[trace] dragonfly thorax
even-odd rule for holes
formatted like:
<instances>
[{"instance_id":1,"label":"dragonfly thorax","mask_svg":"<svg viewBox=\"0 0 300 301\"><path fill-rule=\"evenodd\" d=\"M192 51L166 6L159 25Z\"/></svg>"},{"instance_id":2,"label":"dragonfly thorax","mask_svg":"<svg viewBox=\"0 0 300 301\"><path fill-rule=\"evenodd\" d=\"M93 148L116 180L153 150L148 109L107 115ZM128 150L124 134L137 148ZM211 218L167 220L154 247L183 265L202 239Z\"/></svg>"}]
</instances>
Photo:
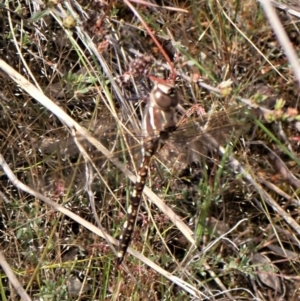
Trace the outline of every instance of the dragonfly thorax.
<instances>
[{"instance_id":1,"label":"dragonfly thorax","mask_svg":"<svg viewBox=\"0 0 300 301\"><path fill-rule=\"evenodd\" d=\"M161 132L171 132L175 130L177 121L176 118L175 109L178 104L178 99L175 87L173 85L157 83L152 90L150 96L150 101L145 110L142 126L143 135L146 137L156 138L160 138L164 139L164 134L160 136Z\"/></svg>"}]
</instances>

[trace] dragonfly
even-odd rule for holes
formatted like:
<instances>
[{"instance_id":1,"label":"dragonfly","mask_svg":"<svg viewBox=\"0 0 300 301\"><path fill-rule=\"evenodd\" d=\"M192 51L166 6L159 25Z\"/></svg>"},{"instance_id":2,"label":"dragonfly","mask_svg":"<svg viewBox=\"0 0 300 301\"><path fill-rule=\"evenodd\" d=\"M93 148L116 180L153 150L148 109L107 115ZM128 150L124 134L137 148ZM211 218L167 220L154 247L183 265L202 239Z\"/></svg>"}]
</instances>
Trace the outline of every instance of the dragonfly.
<instances>
[{"instance_id":1,"label":"dragonfly","mask_svg":"<svg viewBox=\"0 0 300 301\"><path fill-rule=\"evenodd\" d=\"M165 143L170 137L174 133L179 140L181 135L195 137L195 133L189 133L189 128L193 126L181 125L177 122L176 115L176 109L179 103L179 97L175 85L168 82L156 82L150 93L149 101L145 109L142 121L141 135L142 139L142 162L139 168L135 185L130 198L130 203L127 209L126 221L123 226L122 233L119 239L119 247L117 255L117 265L120 265L123 261L127 250L130 244L134 230L143 191L147 178L151 160L154 155ZM200 136L200 132L196 133Z\"/></svg>"},{"instance_id":2,"label":"dragonfly","mask_svg":"<svg viewBox=\"0 0 300 301\"><path fill-rule=\"evenodd\" d=\"M139 169L136 183L130 199L130 204L127 210L127 216L126 221L123 226L123 231L120 237L119 249L117 261L118 266L122 263L133 233L142 194L146 181L151 158L163 142L168 139L170 133L176 130L176 113L175 109L178 104L178 97L175 86L170 84L166 84L156 83L150 94L150 101L146 108L142 123L142 131L143 135L142 148L142 154L143 156L141 165Z\"/></svg>"}]
</instances>

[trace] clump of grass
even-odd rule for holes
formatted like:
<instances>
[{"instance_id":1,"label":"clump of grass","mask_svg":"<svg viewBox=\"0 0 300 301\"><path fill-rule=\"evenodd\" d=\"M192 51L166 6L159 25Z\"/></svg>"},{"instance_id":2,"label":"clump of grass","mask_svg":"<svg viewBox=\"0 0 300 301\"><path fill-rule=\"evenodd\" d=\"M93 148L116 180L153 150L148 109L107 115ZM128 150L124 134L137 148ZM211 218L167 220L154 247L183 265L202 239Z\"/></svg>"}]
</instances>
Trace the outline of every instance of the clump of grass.
<instances>
[{"instance_id":1,"label":"clump of grass","mask_svg":"<svg viewBox=\"0 0 300 301\"><path fill-rule=\"evenodd\" d=\"M297 131L298 109L298 87L292 84L294 78L284 52L278 43L259 4L254 1L211 1L159 4L112 1L108 4L97 1L48 1L43 4L36 2L10 1L0 7L2 32L0 36L1 66L1 154L15 175L27 188L9 180L7 169L1 171L2 196L1 244L6 260L31 299L53 300L162 299L178 300L194 298L203 299L267 299L283 295L289 300L297 297L298 277L298 190L298 135ZM159 153L151 166L149 186L163 201L146 189L145 192L154 204L145 201L141 206L132 246L138 253L127 255L124 268L116 269L112 237L119 235L130 198L130 170L136 174L140 159L140 122L144 104L128 100L146 98L151 86L150 75L165 79L175 74L181 104L178 115L186 124ZM299 43L293 34L298 28L298 20L286 11L278 10L281 20L293 42L293 47L298 51ZM2 300L16 299L21 292L10 289L7 270L0 276L0 289ZM104 153L99 143L104 144L114 155L114 160ZM193 129L189 142L180 137L189 131L192 123ZM194 106L202 109L189 116L184 112ZM15 69L14 77L5 67L3 60ZM18 72L29 82L18 80ZM183 177L178 177L186 167L188 171ZM45 94L52 100L46 103Z\"/></svg>"}]
</instances>

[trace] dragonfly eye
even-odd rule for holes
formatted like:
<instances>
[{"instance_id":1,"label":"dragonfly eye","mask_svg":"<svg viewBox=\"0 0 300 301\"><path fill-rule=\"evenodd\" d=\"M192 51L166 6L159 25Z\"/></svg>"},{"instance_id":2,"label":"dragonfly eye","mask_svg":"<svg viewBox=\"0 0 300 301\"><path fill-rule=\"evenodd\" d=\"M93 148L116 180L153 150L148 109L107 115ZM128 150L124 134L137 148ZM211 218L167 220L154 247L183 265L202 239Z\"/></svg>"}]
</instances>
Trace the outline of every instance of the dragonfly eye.
<instances>
[{"instance_id":1,"label":"dragonfly eye","mask_svg":"<svg viewBox=\"0 0 300 301\"><path fill-rule=\"evenodd\" d=\"M151 92L151 96L150 98L153 103L159 108L163 110L168 110L178 105L178 99L175 86L168 84L157 83L154 87Z\"/></svg>"}]
</instances>

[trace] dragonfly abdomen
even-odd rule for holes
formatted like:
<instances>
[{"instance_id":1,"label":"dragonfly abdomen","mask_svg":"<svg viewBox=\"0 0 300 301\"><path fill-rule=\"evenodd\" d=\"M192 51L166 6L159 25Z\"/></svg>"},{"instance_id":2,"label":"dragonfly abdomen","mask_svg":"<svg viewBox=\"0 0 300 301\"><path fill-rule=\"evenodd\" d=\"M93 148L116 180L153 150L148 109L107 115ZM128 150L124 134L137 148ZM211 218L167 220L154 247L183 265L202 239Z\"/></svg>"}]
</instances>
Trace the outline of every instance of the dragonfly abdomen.
<instances>
[{"instance_id":1,"label":"dragonfly abdomen","mask_svg":"<svg viewBox=\"0 0 300 301\"><path fill-rule=\"evenodd\" d=\"M147 149L144 153L143 160L139 170L136 183L130 199L130 204L127 210L127 215L126 220L123 226L123 232L120 238L120 242L117 262L119 266L124 258L126 252L131 240L135 225L140 203L141 198L145 183L147 179L149 166L151 161L151 159L157 148L159 143L157 138L156 141L152 141L151 147Z\"/></svg>"}]
</instances>

